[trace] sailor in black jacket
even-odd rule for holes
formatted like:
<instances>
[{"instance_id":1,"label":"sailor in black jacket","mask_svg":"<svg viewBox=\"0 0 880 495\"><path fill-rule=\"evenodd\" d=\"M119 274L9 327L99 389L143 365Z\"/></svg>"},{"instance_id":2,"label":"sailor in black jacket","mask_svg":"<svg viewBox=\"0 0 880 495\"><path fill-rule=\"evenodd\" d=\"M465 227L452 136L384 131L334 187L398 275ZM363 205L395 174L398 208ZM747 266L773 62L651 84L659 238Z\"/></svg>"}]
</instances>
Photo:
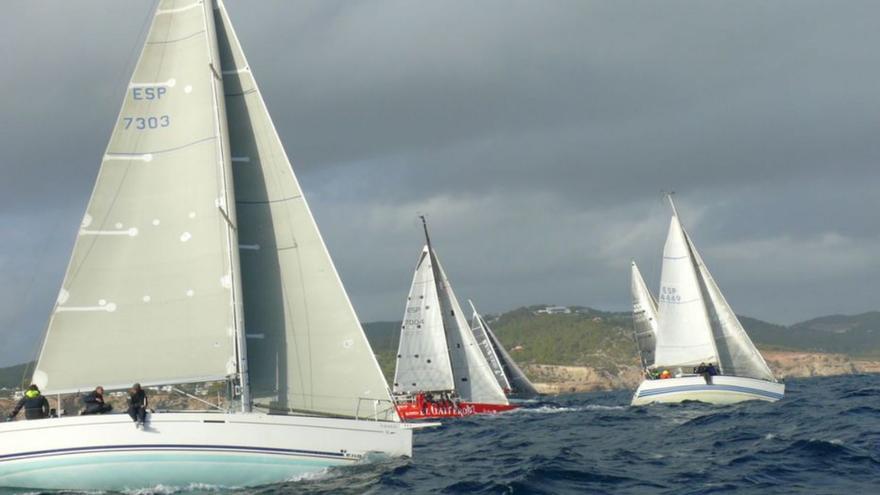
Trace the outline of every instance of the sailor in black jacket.
<instances>
[{"instance_id":1,"label":"sailor in black jacket","mask_svg":"<svg viewBox=\"0 0 880 495\"><path fill-rule=\"evenodd\" d=\"M105 403L103 394L105 390L99 385L94 391L84 396L82 400L85 408L82 412L83 415L96 414L103 414L112 411L112 406Z\"/></svg>"},{"instance_id":2,"label":"sailor in black jacket","mask_svg":"<svg viewBox=\"0 0 880 495\"><path fill-rule=\"evenodd\" d=\"M18 403L7 419L12 420L24 407L26 419L30 420L35 419L41 419L49 417L50 410L48 400L42 396L36 385L31 385L25 392L24 396Z\"/></svg>"},{"instance_id":3,"label":"sailor in black jacket","mask_svg":"<svg viewBox=\"0 0 880 495\"><path fill-rule=\"evenodd\" d=\"M135 383L131 389L129 389L128 406L128 413L131 418L135 422L136 428L144 428L145 424L148 401L145 391L141 387L139 383Z\"/></svg>"}]
</instances>

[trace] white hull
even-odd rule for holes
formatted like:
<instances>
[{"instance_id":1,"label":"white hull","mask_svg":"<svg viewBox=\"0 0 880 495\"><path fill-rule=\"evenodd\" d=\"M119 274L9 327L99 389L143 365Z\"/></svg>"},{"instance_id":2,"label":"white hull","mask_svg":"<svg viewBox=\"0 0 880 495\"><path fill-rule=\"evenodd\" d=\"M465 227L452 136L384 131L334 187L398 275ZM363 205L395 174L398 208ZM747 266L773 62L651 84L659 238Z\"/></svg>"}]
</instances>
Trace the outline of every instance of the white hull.
<instances>
[{"instance_id":1,"label":"white hull","mask_svg":"<svg viewBox=\"0 0 880 495\"><path fill-rule=\"evenodd\" d=\"M356 420L246 413L160 413L149 415L146 429L138 430L127 415L81 416L0 424L0 486L37 489L115 490L151 488L157 485L183 487L199 484L228 487L253 486L289 480L333 466L354 464L369 454L392 457L412 456L412 432L406 424Z\"/></svg>"},{"instance_id":2,"label":"white hull","mask_svg":"<svg viewBox=\"0 0 880 495\"><path fill-rule=\"evenodd\" d=\"M678 378L647 380L643 381L633 396L632 405L643 405L656 402L665 403L676 403L689 400L717 404L728 404L752 400L777 401L784 397L785 384L749 378L730 376L718 376L712 377L712 383L708 385L702 376L690 376Z\"/></svg>"}]
</instances>

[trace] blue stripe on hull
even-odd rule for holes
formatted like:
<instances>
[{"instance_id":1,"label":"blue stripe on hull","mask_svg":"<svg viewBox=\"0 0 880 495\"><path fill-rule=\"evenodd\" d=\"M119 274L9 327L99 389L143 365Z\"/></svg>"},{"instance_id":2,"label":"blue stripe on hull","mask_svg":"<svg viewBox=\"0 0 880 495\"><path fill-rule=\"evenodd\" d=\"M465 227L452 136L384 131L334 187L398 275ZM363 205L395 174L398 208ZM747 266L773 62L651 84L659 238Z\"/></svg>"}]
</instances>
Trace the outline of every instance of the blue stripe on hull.
<instances>
[{"instance_id":1,"label":"blue stripe on hull","mask_svg":"<svg viewBox=\"0 0 880 495\"><path fill-rule=\"evenodd\" d=\"M120 445L81 447L35 451L4 455L0 456L0 463L10 460L37 457L53 456L87 453L126 452L145 451L191 451L252 453L278 455L287 455L329 458L346 458L347 456L340 452L326 452L305 450L245 446L206 445L157 444L142 444L138 445Z\"/></svg>"},{"instance_id":2,"label":"blue stripe on hull","mask_svg":"<svg viewBox=\"0 0 880 495\"><path fill-rule=\"evenodd\" d=\"M755 388L724 384L710 385L685 385L649 390L639 391L638 397L647 397L684 392L705 391L716 391L720 390L743 393L762 396L777 400L781 400L785 395L773 392Z\"/></svg>"}]
</instances>

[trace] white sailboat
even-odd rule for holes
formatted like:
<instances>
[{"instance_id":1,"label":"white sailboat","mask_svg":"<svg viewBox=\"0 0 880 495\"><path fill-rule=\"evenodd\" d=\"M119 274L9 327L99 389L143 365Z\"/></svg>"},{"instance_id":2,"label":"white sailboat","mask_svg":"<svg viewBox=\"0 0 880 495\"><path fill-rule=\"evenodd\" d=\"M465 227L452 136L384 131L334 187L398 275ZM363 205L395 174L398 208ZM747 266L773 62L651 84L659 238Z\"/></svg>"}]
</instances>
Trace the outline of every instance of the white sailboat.
<instances>
[{"instance_id":1,"label":"white sailboat","mask_svg":"<svg viewBox=\"0 0 880 495\"><path fill-rule=\"evenodd\" d=\"M648 369L654 365L654 355L656 344L656 338L658 326L658 310L656 300L647 287L635 261L631 262L631 287L633 306L633 315L634 335L643 369Z\"/></svg>"},{"instance_id":2,"label":"white sailboat","mask_svg":"<svg viewBox=\"0 0 880 495\"><path fill-rule=\"evenodd\" d=\"M466 320L446 275L432 247L424 217L422 217L426 243L419 258L408 298L402 326L393 388L399 414L406 419L418 419L461 416L504 411L513 408L495 377Z\"/></svg>"},{"instance_id":3,"label":"white sailboat","mask_svg":"<svg viewBox=\"0 0 880 495\"><path fill-rule=\"evenodd\" d=\"M44 339L32 380L49 396L82 392L102 384L107 390L124 389L136 382L149 386L225 380L229 385L236 409L210 412L157 412L149 415L145 429L136 429L128 415L72 416L0 424L0 486L42 489L113 490L192 485L248 486L287 480L333 466L353 464L370 455L411 456L412 428L399 420L389 390L320 235L221 0L161 0L158 6L103 160Z\"/></svg>"},{"instance_id":4,"label":"white sailboat","mask_svg":"<svg viewBox=\"0 0 880 495\"><path fill-rule=\"evenodd\" d=\"M656 402L677 402L692 400L721 404L752 400L776 401L783 398L785 386L777 381L724 298L689 236L683 227L670 197L673 213L664 249L659 302L655 310L652 297L633 262L633 280L634 324L639 344L650 342L652 332L656 342L653 354L653 362L647 363L646 353L642 357L647 372L669 370L673 376L667 379L645 379L634 393L632 405L640 405ZM720 372L717 376L705 377L693 373L695 366L712 363Z\"/></svg>"},{"instance_id":5,"label":"white sailboat","mask_svg":"<svg viewBox=\"0 0 880 495\"><path fill-rule=\"evenodd\" d=\"M476 340L499 385L509 397L526 398L540 395L537 390L503 346L486 321L477 311L472 301L468 300L472 310L471 329Z\"/></svg>"}]
</instances>

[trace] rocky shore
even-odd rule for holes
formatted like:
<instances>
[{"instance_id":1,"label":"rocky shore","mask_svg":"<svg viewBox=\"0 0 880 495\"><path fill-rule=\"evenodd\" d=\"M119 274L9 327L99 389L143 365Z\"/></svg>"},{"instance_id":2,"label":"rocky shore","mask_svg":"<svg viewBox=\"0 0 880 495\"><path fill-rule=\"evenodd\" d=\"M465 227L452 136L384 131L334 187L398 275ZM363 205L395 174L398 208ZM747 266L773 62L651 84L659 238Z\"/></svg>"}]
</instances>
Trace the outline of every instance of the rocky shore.
<instances>
[{"instance_id":1,"label":"rocky shore","mask_svg":"<svg viewBox=\"0 0 880 495\"><path fill-rule=\"evenodd\" d=\"M623 366L616 372L578 366L565 366L536 364L526 366L524 370L541 393L554 394L623 389L635 389L641 381L641 369L637 366ZM794 378L869 373L880 373L880 361L864 360L856 360L841 354L777 351L761 351L776 376L782 378Z\"/></svg>"}]
</instances>

